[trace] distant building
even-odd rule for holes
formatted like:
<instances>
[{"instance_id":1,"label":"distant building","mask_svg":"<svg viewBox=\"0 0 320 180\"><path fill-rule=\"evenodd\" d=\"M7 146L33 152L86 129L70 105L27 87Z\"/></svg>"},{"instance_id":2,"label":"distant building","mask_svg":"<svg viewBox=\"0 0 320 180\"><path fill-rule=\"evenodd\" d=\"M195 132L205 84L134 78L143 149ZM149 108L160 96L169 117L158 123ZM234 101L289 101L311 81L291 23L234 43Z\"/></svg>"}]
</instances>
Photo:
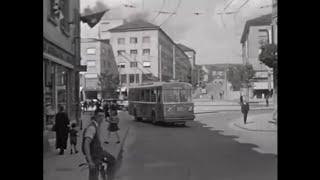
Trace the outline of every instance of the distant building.
<instances>
[{"instance_id":1,"label":"distant building","mask_svg":"<svg viewBox=\"0 0 320 180\"><path fill-rule=\"evenodd\" d=\"M186 53L189 58L189 60L191 64L191 84L194 86L198 84L198 74L196 64L196 52L195 50L188 47L182 44L178 44L178 46Z\"/></svg>"},{"instance_id":2,"label":"distant building","mask_svg":"<svg viewBox=\"0 0 320 180\"><path fill-rule=\"evenodd\" d=\"M116 91L116 87L112 87L111 85L116 82L115 79L118 80L118 71L113 52L112 48L108 40L90 39L81 39L81 64L87 66L87 71L81 73L80 82L81 90L83 99L92 99L109 98L113 96ZM110 86L106 85L102 89L102 83L99 79L102 73L105 73L106 75L105 81L109 83Z\"/></svg>"},{"instance_id":3,"label":"distant building","mask_svg":"<svg viewBox=\"0 0 320 180\"><path fill-rule=\"evenodd\" d=\"M111 34L110 42L113 48L120 75L120 84L125 87L151 81L165 81L176 80L191 83L191 64L188 57L160 27L144 21L139 20L137 21L129 22L109 30Z\"/></svg>"},{"instance_id":4,"label":"distant building","mask_svg":"<svg viewBox=\"0 0 320 180\"><path fill-rule=\"evenodd\" d=\"M252 64L253 68L255 72L255 76L252 82L252 87L249 94L250 97L263 98L268 92L272 91L273 87L273 76L272 69L263 64L259 59L260 48L263 43L272 43L272 35L271 28L272 18L271 14L270 14L255 18L247 21L244 28L241 39L242 49L242 58L244 64Z\"/></svg>"}]
</instances>

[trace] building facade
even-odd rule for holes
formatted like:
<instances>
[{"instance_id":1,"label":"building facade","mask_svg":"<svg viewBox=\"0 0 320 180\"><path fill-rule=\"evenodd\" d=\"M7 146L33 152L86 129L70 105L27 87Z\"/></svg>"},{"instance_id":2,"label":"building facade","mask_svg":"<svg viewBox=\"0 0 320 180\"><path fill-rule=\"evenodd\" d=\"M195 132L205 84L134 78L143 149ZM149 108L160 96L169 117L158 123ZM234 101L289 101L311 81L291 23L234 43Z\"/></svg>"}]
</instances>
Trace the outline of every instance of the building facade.
<instances>
[{"instance_id":1,"label":"building facade","mask_svg":"<svg viewBox=\"0 0 320 180\"><path fill-rule=\"evenodd\" d=\"M188 57L172 40L160 27L144 21L132 21L134 22L127 23L109 30L111 33L111 37L110 42L113 48L120 75L120 84L125 87L126 87L152 81L165 81L176 80L186 82L191 82L191 65L188 59Z\"/></svg>"},{"instance_id":2,"label":"building facade","mask_svg":"<svg viewBox=\"0 0 320 180\"><path fill-rule=\"evenodd\" d=\"M182 44L178 44L178 45L185 53L188 57L191 64L191 84L195 87L198 83L198 73L196 65L196 52L195 50L188 47Z\"/></svg>"},{"instance_id":3,"label":"building facade","mask_svg":"<svg viewBox=\"0 0 320 180\"><path fill-rule=\"evenodd\" d=\"M251 98L264 98L266 94L272 93L273 89L273 73L272 69L266 66L266 65L259 61L260 47L265 43L272 43L272 36L271 17L271 13L254 19L248 20L245 25L241 40L242 48L242 54L243 64L251 64L253 67L254 72L255 70L255 75L250 86L248 96Z\"/></svg>"},{"instance_id":4,"label":"building facade","mask_svg":"<svg viewBox=\"0 0 320 180\"><path fill-rule=\"evenodd\" d=\"M82 96L83 100L88 99L92 99L111 98L115 96L116 89L118 84L118 72L112 48L108 40L104 40L96 39L91 39L81 39L81 65L85 65L87 67L87 71L81 73L81 80L80 84Z\"/></svg>"},{"instance_id":5,"label":"building facade","mask_svg":"<svg viewBox=\"0 0 320 180\"><path fill-rule=\"evenodd\" d=\"M43 0L43 96L44 118L44 124L45 130L48 126L53 124L53 117L58 111L58 106L63 106L68 115L71 120L78 120L80 115L79 100L79 72L82 68L80 65L80 44L79 40L80 32L79 0Z\"/></svg>"}]
</instances>

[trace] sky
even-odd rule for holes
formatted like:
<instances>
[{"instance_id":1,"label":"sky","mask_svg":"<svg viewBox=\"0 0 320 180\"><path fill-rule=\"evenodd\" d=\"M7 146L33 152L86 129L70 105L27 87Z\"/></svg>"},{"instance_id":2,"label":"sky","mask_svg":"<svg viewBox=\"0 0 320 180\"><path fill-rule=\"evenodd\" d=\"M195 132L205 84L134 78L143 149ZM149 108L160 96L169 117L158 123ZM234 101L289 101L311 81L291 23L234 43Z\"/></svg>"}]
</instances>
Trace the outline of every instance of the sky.
<instances>
[{"instance_id":1,"label":"sky","mask_svg":"<svg viewBox=\"0 0 320 180\"><path fill-rule=\"evenodd\" d=\"M271 6L272 0L80 0L81 13L97 12L106 8L110 9L103 18L109 19L112 18L120 19L124 18L128 20L143 19L161 27L176 43L181 43L195 50L196 52L196 64L209 64L232 63L242 63L241 54L241 46L240 41L243 29L246 21L259 16L271 13ZM166 14L157 15L159 10L169 12L176 12L174 15ZM219 12L235 12L237 13L220 15ZM123 4L133 5L136 8L126 8ZM201 15L195 15L194 12L199 12Z\"/></svg>"}]
</instances>

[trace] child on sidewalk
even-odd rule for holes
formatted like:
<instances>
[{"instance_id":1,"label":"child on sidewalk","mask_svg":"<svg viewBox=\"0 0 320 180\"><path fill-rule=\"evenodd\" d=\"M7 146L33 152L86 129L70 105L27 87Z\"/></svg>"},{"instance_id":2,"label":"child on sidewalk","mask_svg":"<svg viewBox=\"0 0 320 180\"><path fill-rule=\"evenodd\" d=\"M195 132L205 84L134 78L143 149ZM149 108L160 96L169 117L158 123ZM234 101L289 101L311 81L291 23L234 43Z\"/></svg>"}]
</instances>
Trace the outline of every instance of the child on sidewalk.
<instances>
[{"instance_id":1,"label":"child on sidewalk","mask_svg":"<svg viewBox=\"0 0 320 180\"><path fill-rule=\"evenodd\" d=\"M70 133L69 131L70 135L70 142L71 148L70 146L71 150L70 148L70 154L73 154L73 150L76 152L74 153L78 153L78 150L76 148L77 142L77 138L78 134L77 136L78 131L75 129L76 125L75 123L72 123Z\"/></svg>"},{"instance_id":2,"label":"child on sidewalk","mask_svg":"<svg viewBox=\"0 0 320 180\"><path fill-rule=\"evenodd\" d=\"M117 115L117 111L115 110L111 110L111 115L108 121L107 119L107 122L109 122L108 131L107 141L106 141L103 143L109 144L109 142L108 141L111 135L111 132L115 132L116 136L118 141L115 143L119 144L120 142L120 138L118 133L119 127L118 128L119 120L119 119Z\"/></svg>"}]
</instances>

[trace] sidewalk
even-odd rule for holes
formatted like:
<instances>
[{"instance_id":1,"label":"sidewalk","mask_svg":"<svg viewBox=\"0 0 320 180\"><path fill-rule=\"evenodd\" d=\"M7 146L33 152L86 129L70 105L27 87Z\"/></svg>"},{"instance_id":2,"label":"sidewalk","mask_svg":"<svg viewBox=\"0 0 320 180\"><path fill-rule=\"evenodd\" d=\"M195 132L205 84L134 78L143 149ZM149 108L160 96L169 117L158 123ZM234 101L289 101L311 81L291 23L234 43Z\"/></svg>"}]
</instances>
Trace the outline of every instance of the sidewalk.
<instances>
[{"instance_id":1,"label":"sidewalk","mask_svg":"<svg viewBox=\"0 0 320 180\"><path fill-rule=\"evenodd\" d=\"M195 103L194 108L194 112L195 114L208 113L213 113L227 111L241 111L241 107L239 104L235 104L235 103L231 105L221 105L213 104L209 105L209 103L206 105L199 105L199 103ZM269 105L267 108L265 105L250 105L250 110L269 110L273 110L274 109L273 105ZM249 110L249 115L250 113L250 111Z\"/></svg>"},{"instance_id":2,"label":"sidewalk","mask_svg":"<svg viewBox=\"0 0 320 180\"><path fill-rule=\"evenodd\" d=\"M54 150L55 139L52 139L50 144L51 148L49 152L43 154L43 169L44 167L43 176L44 180L88 180L88 168L81 168L77 166L86 161L81 151L82 135L83 131L79 130L79 134L77 148L79 152L78 154L70 154L70 149L69 138L68 141L68 147L64 155L57 155L58 152ZM108 123L104 122L101 125L101 132L100 136L103 147L105 149L112 154L117 158L119 157L120 153L129 130L128 118L126 114L120 111L119 116L121 120L119 125L120 131L119 130L120 139L120 144L115 144L116 140L115 135L112 135L112 138L110 138L111 143L107 145L103 143L107 136L107 131ZM87 113L82 116L83 123L83 127L86 127L90 121L91 114Z\"/></svg>"},{"instance_id":3,"label":"sidewalk","mask_svg":"<svg viewBox=\"0 0 320 180\"><path fill-rule=\"evenodd\" d=\"M277 126L275 122L272 118L272 113L263 113L265 114L256 115L252 116L248 115L247 122L247 124L244 124L243 119L237 119L230 124L236 128L240 128L244 130L250 131L269 132L277 132Z\"/></svg>"}]
</instances>

